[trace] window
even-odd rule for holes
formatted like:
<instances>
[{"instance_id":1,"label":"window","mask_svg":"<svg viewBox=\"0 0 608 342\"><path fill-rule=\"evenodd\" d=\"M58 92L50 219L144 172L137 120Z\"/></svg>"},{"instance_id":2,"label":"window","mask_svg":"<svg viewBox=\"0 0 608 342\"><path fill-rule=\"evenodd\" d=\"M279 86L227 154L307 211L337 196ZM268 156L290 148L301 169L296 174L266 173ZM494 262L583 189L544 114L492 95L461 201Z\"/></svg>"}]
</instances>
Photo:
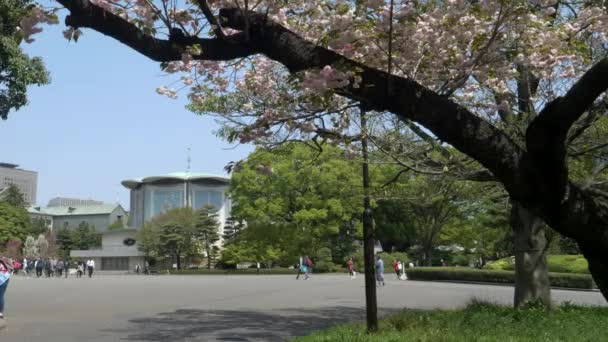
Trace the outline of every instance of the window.
<instances>
[{"instance_id":1,"label":"window","mask_svg":"<svg viewBox=\"0 0 608 342\"><path fill-rule=\"evenodd\" d=\"M126 270L124 271L129 270L129 257L101 257L102 261L101 270L115 271L119 270L121 271Z\"/></svg>"},{"instance_id":2,"label":"window","mask_svg":"<svg viewBox=\"0 0 608 342\"><path fill-rule=\"evenodd\" d=\"M218 191L208 190L199 190L194 192L194 201L193 205L194 209L199 209L207 205L212 205L218 210L220 210L222 206L223 202L222 197L222 193Z\"/></svg>"},{"instance_id":3,"label":"window","mask_svg":"<svg viewBox=\"0 0 608 342\"><path fill-rule=\"evenodd\" d=\"M167 190L155 190L153 193L153 200L152 217L157 216L169 210L177 208L183 207L183 191Z\"/></svg>"}]
</instances>

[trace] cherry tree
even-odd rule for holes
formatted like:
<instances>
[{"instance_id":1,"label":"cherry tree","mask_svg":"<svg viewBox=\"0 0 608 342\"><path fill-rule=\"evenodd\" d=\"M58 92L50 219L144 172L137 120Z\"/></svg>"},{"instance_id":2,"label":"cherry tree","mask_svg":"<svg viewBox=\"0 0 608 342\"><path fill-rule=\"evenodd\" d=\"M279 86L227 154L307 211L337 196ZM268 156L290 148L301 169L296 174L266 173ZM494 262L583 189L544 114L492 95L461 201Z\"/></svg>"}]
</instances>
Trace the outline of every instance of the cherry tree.
<instances>
[{"instance_id":1,"label":"cherry tree","mask_svg":"<svg viewBox=\"0 0 608 342\"><path fill-rule=\"evenodd\" d=\"M561 233L576 240L589 263L590 270L603 295L608 299L608 195L592 184L580 184L571 177L566 159L568 142L586 129L595 109L602 106L608 82L608 60L605 55L608 14L602 1L515 0L509 1L478 0L416 1L411 0L309 1L190 0L186 2L166 0L54 0L67 9L65 37L78 40L84 27L100 32L161 63L165 71L181 80L183 90L160 86L158 92L173 98L186 93L196 111L217 115L224 120L226 137L243 142L260 142L277 137L346 137L352 128L349 108L354 105L381 113L389 112L404 122L413 122L427 129L436 138L476 160L504 186L511 199ZM39 22L53 22L58 9L38 7L21 24L21 33L27 41L40 27ZM523 120L527 125L498 125L498 121Z\"/></svg>"}]
</instances>

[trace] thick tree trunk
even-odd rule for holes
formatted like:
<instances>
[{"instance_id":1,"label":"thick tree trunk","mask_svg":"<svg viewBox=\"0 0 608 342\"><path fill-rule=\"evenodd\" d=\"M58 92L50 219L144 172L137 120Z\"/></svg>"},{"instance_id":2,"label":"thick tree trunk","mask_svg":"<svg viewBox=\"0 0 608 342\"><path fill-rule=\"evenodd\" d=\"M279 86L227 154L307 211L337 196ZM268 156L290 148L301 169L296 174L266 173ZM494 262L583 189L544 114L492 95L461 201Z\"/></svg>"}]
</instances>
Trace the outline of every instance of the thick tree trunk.
<instances>
[{"instance_id":1,"label":"thick tree trunk","mask_svg":"<svg viewBox=\"0 0 608 342\"><path fill-rule=\"evenodd\" d=\"M515 283L514 306L517 307L525 304L529 302L539 302L547 306L551 305L550 286L548 274L548 266L546 257L547 249L547 240L545 236L545 225L544 221L516 202L512 202L511 219L511 223L514 234L515 274Z\"/></svg>"},{"instance_id":2,"label":"thick tree trunk","mask_svg":"<svg viewBox=\"0 0 608 342\"><path fill-rule=\"evenodd\" d=\"M432 266L432 261L433 253L432 248L425 248L423 252L424 258L424 265L427 266Z\"/></svg>"},{"instance_id":3,"label":"thick tree trunk","mask_svg":"<svg viewBox=\"0 0 608 342\"><path fill-rule=\"evenodd\" d=\"M600 290L604 297L604 298L608 298L608 261L604 259L604 260L593 255L585 256L589 264L589 269L597 286Z\"/></svg>"}]
</instances>

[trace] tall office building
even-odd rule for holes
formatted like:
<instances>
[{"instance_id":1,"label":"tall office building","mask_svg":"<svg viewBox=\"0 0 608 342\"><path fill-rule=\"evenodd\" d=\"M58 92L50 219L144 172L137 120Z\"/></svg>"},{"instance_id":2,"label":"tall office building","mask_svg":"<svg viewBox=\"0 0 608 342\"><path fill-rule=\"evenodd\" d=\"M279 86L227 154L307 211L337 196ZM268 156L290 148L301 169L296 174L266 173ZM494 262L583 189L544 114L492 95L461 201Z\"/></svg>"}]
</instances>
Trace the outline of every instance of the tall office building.
<instances>
[{"instance_id":1,"label":"tall office building","mask_svg":"<svg viewBox=\"0 0 608 342\"><path fill-rule=\"evenodd\" d=\"M0 192L5 190L12 184L16 185L24 195L26 201L30 204L36 204L37 188L37 182L38 174L37 172L25 170L18 168L18 165L0 162Z\"/></svg>"}]
</instances>

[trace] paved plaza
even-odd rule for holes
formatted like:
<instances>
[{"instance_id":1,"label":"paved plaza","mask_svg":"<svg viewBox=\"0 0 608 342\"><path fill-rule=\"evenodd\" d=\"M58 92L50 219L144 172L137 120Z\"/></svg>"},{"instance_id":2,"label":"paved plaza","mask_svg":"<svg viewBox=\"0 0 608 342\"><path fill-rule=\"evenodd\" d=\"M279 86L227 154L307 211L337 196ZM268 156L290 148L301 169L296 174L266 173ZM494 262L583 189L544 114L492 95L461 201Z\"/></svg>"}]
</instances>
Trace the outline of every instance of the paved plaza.
<instances>
[{"instance_id":1,"label":"paved plaza","mask_svg":"<svg viewBox=\"0 0 608 342\"><path fill-rule=\"evenodd\" d=\"M293 276L218 275L196 276L136 276L104 275L88 279L39 279L16 277L12 279L7 294L7 317L9 325L6 331L0 332L0 342L179 341L282 341L289 337L301 335L339 323L364 319L364 285L362 276L352 281L345 275L319 275L310 280L295 280ZM429 282L399 281L387 274L388 281L385 287L377 289L380 314L395 312L403 308L450 308L462 306L473 297L506 304L512 301L513 287ZM595 305L607 305L599 292L567 291L553 290L553 300Z\"/></svg>"}]
</instances>

